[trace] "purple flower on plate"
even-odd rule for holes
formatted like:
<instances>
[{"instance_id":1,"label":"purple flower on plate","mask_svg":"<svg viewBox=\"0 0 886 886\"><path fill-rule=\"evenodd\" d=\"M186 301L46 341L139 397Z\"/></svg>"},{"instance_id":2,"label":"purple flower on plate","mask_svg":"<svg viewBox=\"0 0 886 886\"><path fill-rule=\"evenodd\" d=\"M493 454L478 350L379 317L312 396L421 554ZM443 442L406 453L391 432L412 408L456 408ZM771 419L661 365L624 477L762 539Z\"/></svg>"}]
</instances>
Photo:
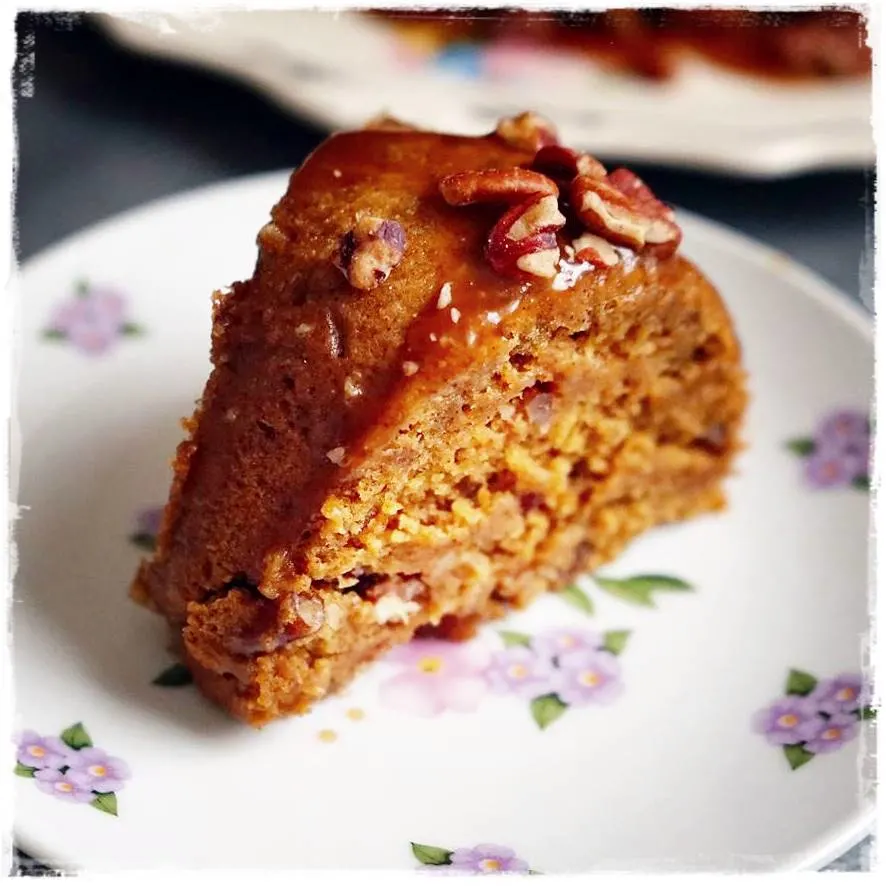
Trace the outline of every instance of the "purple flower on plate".
<instances>
[{"instance_id":1,"label":"purple flower on plate","mask_svg":"<svg viewBox=\"0 0 886 886\"><path fill-rule=\"evenodd\" d=\"M870 693L863 685L860 675L854 674L842 674L832 679L820 681L808 698L815 703L817 711L830 715L841 713L851 713L868 704Z\"/></svg>"},{"instance_id":2,"label":"purple flower on plate","mask_svg":"<svg viewBox=\"0 0 886 886\"><path fill-rule=\"evenodd\" d=\"M32 730L26 730L18 736L17 761L23 766L40 770L47 769L58 769L65 764L69 748L59 739L51 736L45 737Z\"/></svg>"},{"instance_id":3,"label":"purple flower on plate","mask_svg":"<svg viewBox=\"0 0 886 886\"><path fill-rule=\"evenodd\" d=\"M861 452L867 457L870 439L870 430L869 419L864 413L853 410L841 410L830 414L820 423L816 437L816 450L824 452Z\"/></svg>"},{"instance_id":4,"label":"purple flower on plate","mask_svg":"<svg viewBox=\"0 0 886 886\"><path fill-rule=\"evenodd\" d=\"M128 766L122 759L110 756L103 750L93 747L87 747L76 751L69 751L67 761L70 768L67 774L80 776L82 784L99 793L106 793L118 791L124 786L124 781L130 777L130 771Z\"/></svg>"},{"instance_id":5,"label":"purple flower on plate","mask_svg":"<svg viewBox=\"0 0 886 886\"><path fill-rule=\"evenodd\" d=\"M89 783L89 779L82 773L69 771L64 774L56 770L43 769L35 773L36 785L41 791L61 799L73 802L84 803L92 802L95 798Z\"/></svg>"},{"instance_id":6,"label":"purple flower on plate","mask_svg":"<svg viewBox=\"0 0 886 886\"><path fill-rule=\"evenodd\" d=\"M96 355L106 352L122 335L134 334L139 331L137 327L127 321L125 298L115 290L95 287L80 283L73 297L58 305L51 315L46 331L48 337L65 339L85 353Z\"/></svg>"},{"instance_id":7,"label":"purple flower on plate","mask_svg":"<svg viewBox=\"0 0 886 886\"><path fill-rule=\"evenodd\" d=\"M144 508L137 513L136 518L136 533L143 534L147 536L156 537L159 531L161 521L164 510L163 506Z\"/></svg>"},{"instance_id":8,"label":"purple flower on plate","mask_svg":"<svg viewBox=\"0 0 886 886\"><path fill-rule=\"evenodd\" d=\"M621 668L617 657L611 653L603 650L582 649L559 656L559 669L555 690L561 701L568 705L605 704L611 703L622 693Z\"/></svg>"},{"instance_id":9,"label":"purple flower on plate","mask_svg":"<svg viewBox=\"0 0 886 886\"><path fill-rule=\"evenodd\" d=\"M858 475L866 473L867 469L866 463L860 460L858 455L852 453L816 452L809 456L805 465L805 472L807 480L812 487L819 489L825 489L849 485Z\"/></svg>"},{"instance_id":10,"label":"purple flower on plate","mask_svg":"<svg viewBox=\"0 0 886 886\"><path fill-rule=\"evenodd\" d=\"M485 671L485 675L491 689L498 693L513 693L521 697L530 699L552 692L557 671L550 657L540 655L536 650L520 646L514 646L494 653L490 664Z\"/></svg>"},{"instance_id":11,"label":"purple flower on plate","mask_svg":"<svg viewBox=\"0 0 886 886\"><path fill-rule=\"evenodd\" d=\"M396 649L385 658L387 662L406 666L400 673L382 683L379 693L382 703L405 712L428 717L435 716L447 710L466 712L475 710L487 688L483 673L489 662L489 652L479 643L458 643L426 639L419 639Z\"/></svg>"},{"instance_id":12,"label":"purple flower on plate","mask_svg":"<svg viewBox=\"0 0 886 886\"><path fill-rule=\"evenodd\" d=\"M859 730L859 719L852 714L838 713L833 715L827 720L819 718L819 727L816 733L805 742L804 749L813 754L827 753L838 749L857 735Z\"/></svg>"},{"instance_id":13,"label":"purple flower on plate","mask_svg":"<svg viewBox=\"0 0 886 886\"><path fill-rule=\"evenodd\" d=\"M560 628L553 630L546 631L533 637L531 643L532 649L540 655L547 656L553 659L568 653L581 650L593 651L601 648L604 642L602 636L595 632L586 630L569 628Z\"/></svg>"},{"instance_id":14,"label":"purple flower on plate","mask_svg":"<svg viewBox=\"0 0 886 886\"><path fill-rule=\"evenodd\" d=\"M494 874L525 873L529 872L529 866L525 861L517 857L515 852L508 847L492 844L479 844L471 848L460 848L453 851L450 862L450 871L473 875Z\"/></svg>"},{"instance_id":15,"label":"purple flower on plate","mask_svg":"<svg viewBox=\"0 0 886 886\"><path fill-rule=\"evenodd\" d=\"M763 735L769 743L775 745L790 745L805 742L815 736L824 720L818 715L816 705L807 697L796 695L788 695L772 703L768 708L758 712L753 719L753 730Z\"/></svg>"}]
</instances>

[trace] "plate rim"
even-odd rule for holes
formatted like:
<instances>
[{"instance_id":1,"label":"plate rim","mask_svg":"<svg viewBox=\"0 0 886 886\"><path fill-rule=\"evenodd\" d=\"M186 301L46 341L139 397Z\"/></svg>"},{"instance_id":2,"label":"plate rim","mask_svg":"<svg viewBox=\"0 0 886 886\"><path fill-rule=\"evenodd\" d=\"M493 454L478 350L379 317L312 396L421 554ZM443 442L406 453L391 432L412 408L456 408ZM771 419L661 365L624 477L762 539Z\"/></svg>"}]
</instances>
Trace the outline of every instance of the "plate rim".
<instances>
[{"instance_id":1,"label":"plate rim","mask_svg":"<svg viewBox=\"0 0 886 886\"><path fill-rule=\"evenodd\" d=\"M874 338L873 316L864 306L819 274L798 262L787 254L727 225L705 216L677 207L678 218L690 221L691 237L704 239L777 277L790 280L824 310L841 320L872 346ZM180 206L211 199L226 192L264 188L276 183L283 189L292 173L291 169L280 169L224 179L155 198L96 222L64 237L15 266L12 280L14 297L26 276L45 265L49 265L77 241L89 237L101 237L119 226L138 223L142 217L165 211L174 211ZM833 832L785 864L771 868L769 872L788 872L820 870L873 833L876 816L876 804L868 800L857 813L835 824ZM13 845L42 864L67 873L89 873L74 861L58 858L37 835L23 830L21 822L13 815ZM18 385L13 391L13 406L18 402Z\"/></svg>"}]
</instances>

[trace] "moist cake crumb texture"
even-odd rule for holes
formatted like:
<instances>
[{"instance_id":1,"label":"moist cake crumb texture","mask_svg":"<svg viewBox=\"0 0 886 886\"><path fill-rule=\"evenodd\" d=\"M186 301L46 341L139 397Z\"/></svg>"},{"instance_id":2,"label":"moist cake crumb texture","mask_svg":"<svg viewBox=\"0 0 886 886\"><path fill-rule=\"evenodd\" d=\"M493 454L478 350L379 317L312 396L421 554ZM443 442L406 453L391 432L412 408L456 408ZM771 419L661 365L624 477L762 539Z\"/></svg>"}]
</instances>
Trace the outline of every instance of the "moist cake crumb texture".
<instances>
[{"instance_id":1,"label":"moist cake crumb texture","mask_svg":"<svg viewBox=\"0 0 886 886\"><path fill-rule=\"evenodd\" d=\"M484 621L497 618L611 559L645 529L724 507L722 485L737 450L746 398L739 343L720 297L700 271L677 251L680 233L670 211L641 183L563 148L550 175L559 209L526 176L538 151L555 143L553 128L525 115L504 128L519 138L447 136L390 124L330 137L297 171L258 237L258 259L252 278L214 295L211 376L176 454L172 487L154 555L140 566L131 594L167 617L201 691L253 726L308 709L385 651L419 634L465 640ZM491 197L450 205L441 180L478 171L506 171L518 189L498 180Z\"/></svg>"}]
</instances>

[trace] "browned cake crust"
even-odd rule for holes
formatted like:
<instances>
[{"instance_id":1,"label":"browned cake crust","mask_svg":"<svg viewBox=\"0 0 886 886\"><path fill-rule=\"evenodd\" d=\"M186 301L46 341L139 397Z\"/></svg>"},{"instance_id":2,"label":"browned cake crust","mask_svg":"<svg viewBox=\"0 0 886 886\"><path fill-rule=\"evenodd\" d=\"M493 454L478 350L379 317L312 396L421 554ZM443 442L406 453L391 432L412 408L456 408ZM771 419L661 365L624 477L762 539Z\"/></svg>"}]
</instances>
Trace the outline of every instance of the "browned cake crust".
<instances>
[{"instance_id":1,"label":"browned cake crust","mask_svg":"<svg viewBox=\"0 0 886 886\"><path fill-rule=\"evenodd\" d=\"M419 631L463 638L479 620L495 617L614 557L631 538L649 527L722 506L721 483L736 449L745 396L739 345L718 293L688 260L658 248L619 249L617 264L585 270L571 287L566 277L503 276L490 268L483 246L503 207L492 203L453 207L441 197L440 180L452 173L530 165L536 152L514 147L499 136L471 138L387 128L334 135L297 170L258 239L259 255L253 278L215 295L211 377L175 458L173 483L154 557L140 565L132 595L163 613L183 640L184 656L203 692L255 726L284 714L299 713L349 680L360 666ZM342 237L368 217L399 222L406 239L401 261L396 248L389 276L371 288L357 288L342 271ZM563 246L569 225L556 234Z\"/></svg>"}]
</instances>

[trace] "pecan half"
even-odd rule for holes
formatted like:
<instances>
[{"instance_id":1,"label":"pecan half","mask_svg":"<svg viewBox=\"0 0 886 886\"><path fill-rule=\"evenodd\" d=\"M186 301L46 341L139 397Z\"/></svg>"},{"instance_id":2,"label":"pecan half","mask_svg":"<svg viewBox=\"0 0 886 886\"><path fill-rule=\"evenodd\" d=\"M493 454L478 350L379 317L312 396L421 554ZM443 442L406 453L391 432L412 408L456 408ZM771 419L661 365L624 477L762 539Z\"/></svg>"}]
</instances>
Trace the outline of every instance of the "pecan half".
<instances>
[{"instance_id":1,"label":"pecan half","mask_svg":"<svg viewBox=\"0 0 886 886\"><path fill-rule=\"evenodd\" d=\"M556 275L560 253L555 232L564 226L566 219L559 211L557 197L553 195L544 195L513 207L503 215L490 232L486 247L486 256L493 269L502 274L520 279L528 279L533 277L552 278Z\"/></svg>"},{"instance_id":2,"label":"pecan half","mask_svg":"<svg viewBox=\"0 0 886 886\"><path fill-rule=\"evenodd\" d=\"M648 244L657 248L662 257L674 253L680 240L680 230L673 221L635 203L620 190L605 181L586 176L577 176L570 185L571 203L580 220L593 233L598 234L613 243L639 249Z\"/></svg>"},{"instance_id":3,"label":"pecan half","mask_svg":"<svg viewBox=\"0 0 886 886\"><path fill-rule=\"evenodd\" d=\"M620 258L618 252L609 242L598 236L588 233L584 233L572 242L575 260L592 264L595 268L604 268L611 267L617 264Z\"/></svg>"},{"instance_id":4,"label":"pecan half","mask_svg":"<svg viewBox=\"0 0 886 886\"><path fill-rule=\"evenodd\" d=\"M682 237L682 231L676 223L674 214L671 208L657 198L652 191L636 174L625 168L618 168L609 174L607 179L609 183L627 197L640 212L655 222L647 232L645 241L649 244L662 247L656 251L661 254L670 249L670 254L678 247Z\"/></svg>"},{"instance_id":5,"label":"pecan half","mask_svg":"<svg viewBox=\"0 0 886 886\"><path fill-rule=\"evenodd\" d=\"M547 195L557 195L559 190L556 184L549 178L537 172L517 167L512 168L472 171L448 175L439 182L440 193L448 204L454 206L461 206L479 202L494 202L509 203L522 202L534 196Z\"/></svg>"},{"instance_id":6,"label":"pecan half","mask_svg":"<svg viewBox=\"0 0 886 886\"><path fill-rule=\"evenodd\" d=\"M403 257L406 243L405 234L399 222L373 217L364 217L358 221L354 228L341 237L339 244L339 252L333 261L355 289L369 290L384 282Z\"/></svg>"},{"instance_id":7,"label":"pecan half","mask_svg":"<svg viewBox=\"0 0 886 886\"><path fill-rule=\"evenodd\" d=\"M510 146L522 150L535 152L545 145L555 144L559 141L556 129L552 123L537 113L527 111L516 116L499 120L495 131L498 136Z\"/></svg>"},{"instance_id":8,"label":"pecan half","mask_svg":"<svg viewBox=\"0 0 886 886\"><path fill-rule=\"evenodd\" d=\"M586 153L580 153L563 145L553 144L540 148L533 159L532 168L543 173L553 179L560 181L565 180L570 181L577 175L586 175L596 178L606 178L606 169L597 159Z\"/></svg>"}]
</instances>

